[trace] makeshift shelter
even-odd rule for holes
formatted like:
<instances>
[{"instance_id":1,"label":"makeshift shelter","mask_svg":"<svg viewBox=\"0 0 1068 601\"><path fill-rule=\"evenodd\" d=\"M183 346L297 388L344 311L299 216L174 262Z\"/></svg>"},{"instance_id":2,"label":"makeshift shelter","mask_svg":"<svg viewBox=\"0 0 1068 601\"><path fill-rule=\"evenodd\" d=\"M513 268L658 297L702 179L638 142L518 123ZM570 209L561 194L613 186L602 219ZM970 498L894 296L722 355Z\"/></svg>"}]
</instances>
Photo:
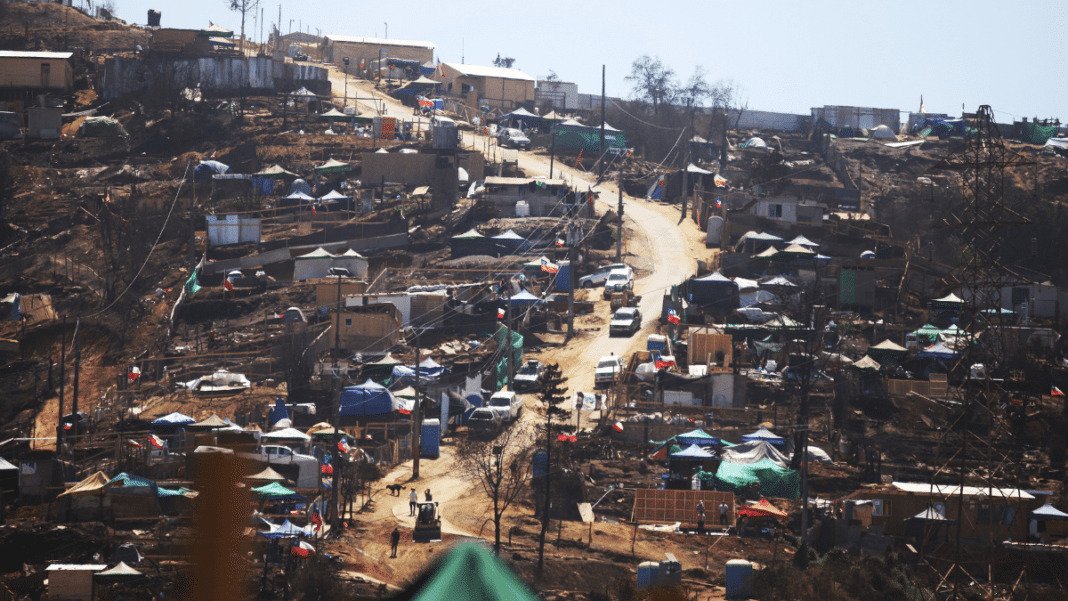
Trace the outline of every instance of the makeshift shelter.
<instances>
[{"instance_id":1,"label":"makeshift shelter","mask_svg":"<svg viewBox=\"0 0 1068 601\"><path fill-rule=\"evenodd\" d=\"M963 299L952 293L944 297L930 301L932 310L937 311L948 311L959 310L963 307L964 303Z\"/></svg>"},{"instance_id":2,"label":"makeshift shelter","mask_svg":"<svg viewBox=\"0 0 1068 601\"><path fill-rule=\"evenodd\" d=\"M495 242L473 229L451 238L449 243L452 258L457 258L475 255L495 255Z\"/></svg>"},{"instance_id":3,"label":"makeshift shelter","mask_svg":"<svg viewBox=\"0 0 1068 601\"><path fill-rule=\"evenodd\" d=\"M297 429L290 427L289 427L263 434L261 436L261 442L295 441L304 442L311 442L311 437Z\"/></svg>"},{"instance_id":4,"label":"makeshift shelter","mask_svg":"<svg viewBox=\"0 0 1068 601\"><path fill-rule=\"evenodd\" d=\"M853 363L851 367L860 371L872 372L881 370L882 366L870 357L866 355L863 358Z\"/></svg>"},{"instance_id":5,"label":"makeshift shelter","mask_svg":"<svg viewBox=\"0 0 1068 601\"><path fill-rule=\"evenodd\" d=\"M766 149L767 145L765 141L761 138L757 137L752 137L744 142L738 145L738 148L753 148Z\"/></svg>"},{"instance_id":6,"label":"makeshift shelter","mask_svg":"<svg viewBox=\"0 0 1068 601\"><path fill-rule=\"evenodd\" d=\"M872 138L883 140L897 140L897 136L886 124L881 124L872 131Z\"/></svg>"},{"instance_id":7,"label":"makeshift shelter","mask_svg":"<svg viewBox=\"0 0 1068 601\"><path fill-rule=\"evenodd\" d=\"M230 427L231 424L225 421L214 413L210 417L195 423L187 425L187 429L190 431L208 431L221 429Z\"/></svg>"},{"instance_id":8,"label":"makeshift shelter","mask_svg":"<svg viewBox=\"0 0 1068 601\"><path fill-rule=\"evenodd\" d=\"M526 290L520 292L511 296L510 299L512 305L518 309L527 307L533 305L545 305L547 301L539 298Z\"/></svg>"},{"instance_id":9,"label":"makeshift shelter","mask_svg":"<svg viewBox=\"0 0 1068 601\"><path fill-rule=\"evenodd\" d=\"M721 453L721 457L724 461L739 464L750 464L768 460L781 467L788 467L790 459L766 440L760 439L725 448Z\"/></svg>"},{"instance_id":10,"label":"makeshift shelter","mask_svg":"<svg viewBox=\"0 0 1068 601\"><path fill-rule=\"evenodd\" d=\"M537 597L517 578L510 568L483 546L472 543L465 543L454 547L409 585L397 598L409 601L436 601L446 598L457 601L537 601Z\"/></svg>"},{"instance_id":11,"label":"makeshift shelter","mask_svg":"<svg viewBox=\"0 0 1068 601\"><path fill-rule=\"evenodd\" d=\"M519 235L513 230L509 229L508 231L492 238L497 255L512 255L519 254L522 250L525 243L526 239Z\"/></svg>"},{"instance_id":12,"label":"makeshift shelter","mask_svg":"<svg viewBox=\"0 0 1068 601\"><path fill-rule=\"evenodd\" d=\"M314 251L301 255L295 257L293 281L301 281L326 277L329 273L329 269L333 266L335 255L320 247Z\"/></svg>"},{"instance_id":13,"label":"makeshift shelter","mask_svg":"<svg viewBox=\"0 0 1068 601\"><path fill-rule=\"evenodd\" d=\"M282 482L287 479L269 466L257 473L245 477L242 479L257 484L276 482Z\"/></svg>"},{"instance_id":14,"label":"makeshift shelter","mask_svg":"<svg viewBox=\"0 0 1068 601\"><path fill-rule=\"evenodd\" d=\"M803 235L798 235L793 239L788 242L788 244L792 245L796 244L804 247L812 249L819 248L821 245L810 240Z\"/></svg>"},{"instance_id":15,"label":"makeshift shelter","mask_svg":"<svg viewBox=\"0 0 1068 601\"><path fill-rule=\"evenodd\" d=\"M952 359L958 355L957 351L940 341L920 351L917 355L918 358Z\"/></svg>"},{"instance_id":16,"label":"makeshift shelter","mask_svg":"<svg viewBox=\"0 0 1068 601\"><path fill-rule=\"evenodd\" d=\"M305 497L286 487L277 482L271 482L271 483L258 487L252 489L252 492L256 494L260 498L267 501L283 502L304 500Z\"/></svg>"},{"instance_id":17,"label":"makeshift shelter","mask_svg":"<svg viewBox=\"0 0 1068 601\"><path fill-rule=\"evenodd\" d=\"M56 512L57 522L103 521L106 517L104 488L109 480L103 472L98 471L58 495L56 501Z\"/></svg>"},{"instance_id":18,"label":"makeshift shelter","mask_svg":"<svg viewBox=\"0 0 1068 601\"><path fill-rule=\"evenodd\" d=\"M785 440L781 437L768 430L766 427L760 427L758 430L752 433L741 436L742 442L765 441L773 445L781 446L785 444Z\"/></svg>"},{"instance_id":19,"label":"makeshift shelter","mask_svg":"<svg viewBox=\"0 0 1068 601\"><path fill-rule=\"evenodd\" d=\"M757 503L743 507L737 511L737 515L741 517L759 518L766 517L770 517L784 519L788 516L788 514L774 506L766 499L760 499Z\"/></svg>"},{"instance_id":20,"label":"makeshift shelter","mask_svg":"<svg viewBox=\"0 0 1068 601\"><path fill-rule=\"evenodd\" d=\"M7 502L19 496L20 472L19 468L1 457L0 459L0 502Z\"/></svg>"},{"instance_id":21,"label":"makeshift shelter","mask_svg":"<svg viewBox=\"0 0 1068 601\"><path fill-rule=\"evenodd\" d=\"M211 38L211 37L220 38L230 38L233 34L233 30L228 30L218 25L209 22L209 27L199 30L198 35Z\"/></svg>"},{"instance_id":22,"label":"makeshift shelter","mask_svg":"<svg viewBox=\"0 0 1068 601\"><path fill-rule=\"evenodd\" d=\"M143 562L144 557L133 543L126 542L120 545L116 550L112 558L112 561L129 564Z\"/></svg>"},{"instance_id":23,"label":"makeshift shelter","mask_svg":"<svg viewBox=\"0 0 1068 601\"><path fill-rule=\"evenodd\" d=\"M697 445L701 447L717 446L721 443L720 439L709 434L700 429L696 429L685 433L676 435L674 438L679 444L688 445Z\"/></svg>"},{"instance_id":24,"label":"makeshift shelter","mask_svg":"<svg viewBox=\"0 0 1068 601\"><path fill-rule=\"evenodd\" d=\"M739 289L737 284L732 280L724 276L719 272L715 272L710 275L694 279L690 281L687 301L693 304L702 306L707 309L728 312L739 308Z\"/></svg>"},{"instance_id":25,"label":"makeshift shelter","mask_svg":"<svg viewBox=\"0 0 1068 601\"><path fill-rule=\"evenodd\" d=\"M174 412L167 415L157 418L150 423L150 430L155 434L164 436L171 435L197 421L193 418L177 412Z\"/></svg>"},{"instance_id":26,"label":"makeshift shelter","mask_svg":"<svg viewBox=\"0 0 1068 601\"><path fill-rule=\"evenodd\" d=\"M321 165L315 167L314 172L320 175L339 173L348 173L351 169L349 163L342 162L331 158Z\"/></svg>"},{"instance_id":27,"label":"makeshift shelter","mask_svg":"<svg viewBox=\"0 0 1068 601\"><path fill-rule=\"evenodd\" d=\"M776 464L768 458L751 464L732 463L725 461L721 462L712 482L715 490L738 493L744 493L752 486L756 486L762 496L779 498L796 499L800 494L800 475L798 471L784 468Z\"/></svg>"},{"instance_id":28,"label":"makeshift shelter","mask_svg":"<svg viewBox=\"0 0 1068 601\"><path fill-rule=\"evenodd\" d=\"M347 387L342 390L340 397L340 415L365 417L376 416L385 416L393 413L398 406L393 394L383 386L369 379L363 385Z\"/></svg>"},{"instance_id":29,"label":"makeshift shelter","mask_svg":"<svg viewBox=\"0 0 1068 601\"><path fill-rule=\"evenodd\" d=\"M314 530L310 527L299 527L293 524L287 519L283 524L269 531L262 531L258 532L259 535L269 539L277 539L297 537L310 537L314 536Z\"/></svg>"},{"instance_id":30,"label":"makeshift shelter","mask_svg":"<svg viewBox=\"0 0 1068 601\"><path fill-rule=\"evenodd\" d=\"M254 174L254 176L263 178L280 179L292 178L293 179L300 178L297 174L287 171L279 165L275 164L260 171Z\"/></svg>"},{"instance_id":31,"label":"makeshift shelter","mask_svg":"<svg viewBox=\"0 0 1068 601\"><path fill-rule=\"evenodd\" d=\"M194 169L194 183L211 182L214 175L223 175L233 173L229 166L217 161L211 160L200 162Z\"/></svg>"},{"instance_id":32,"label":"makeshift shelter","mask_svg":"<svg viewBox=\"0 0 1068 601\"><path fill-rule=\"evenodd\" d=\"M573 120L567 120L553 125L552 130L555 134L554 143L556 148L576 150L583 150L587 152L601 151L601 127L587 127ZM606 127L604 131L604 149L616 148L621 149L627 147L624 132Z\"/></svg>"},{"instance_id":33,"label":"makeshift shelter","mask_svg":"<svg viewBox=\"0 0 1068 601\"><path fill-rule=\"evenodd\" d=\"M347 269L353 278L367 278L368 274L368 259L358 253L354 250L350 249L340 255L336 255L331 266Z\"/></svg>"},{"instance_id":34,"label":"makeshift shelter","mask_svg":"<svg viewBox=\"0 0 1068 601\"><path fill-rule=\"evenodd\" d=\"M120 561L117 565L109 569L95 573L93 579L99 584L112 584L142 579L146 576L143 573L129 566L124 562Z\"/></svg>"},{"instance_id":35,"label":"makeshift shelter","mask_svg":"<svg viewBox=\"0 0 1068 601\"><path fill-rule=\"evenodd\" d=\"M896 365L902 361L908 354L907 349L887 339L875 346L869 347L866 354L883 366Z\"/></svg>"},{"instance_id":36,"label":"makeshift shelter","mask_svg":"<svg viewBox=\"0 0 1068 601\"><path fill-rule=\"evenodd\" d=\"M159 486L158 491L160 510L163 515L169 516L190 515L193 509L193 503L199 493L196 491L182 487L178 489L169 489Z\"/></svg>"}]
</instances>

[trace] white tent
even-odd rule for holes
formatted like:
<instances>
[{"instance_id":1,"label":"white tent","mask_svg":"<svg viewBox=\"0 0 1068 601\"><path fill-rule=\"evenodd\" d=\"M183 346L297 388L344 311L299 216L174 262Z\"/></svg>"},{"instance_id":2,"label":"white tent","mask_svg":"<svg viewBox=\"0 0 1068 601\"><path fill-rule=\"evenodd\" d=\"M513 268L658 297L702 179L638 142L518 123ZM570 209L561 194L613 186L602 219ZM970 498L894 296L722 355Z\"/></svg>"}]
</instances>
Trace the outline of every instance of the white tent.
<instances>
[{"instance_id":1,"label":"white tent","mask_svg":"<svg viewBox=\"0 0 1068 601\"><path fill-rule=\"evenodd\" d=\"M344 253L336 256L332 264L333 267L339 267L347 269L354 278L366 278L368 274L368 259L355 251L350 249Z\"/></svg>"},{"instance_id":2,"label":"white tent","mask_svg":"<svg viewBox=\"0 0 1068 601\"><path fill-rule=\"evenodd\" d=\"M875 128L872 132L872 137L878 139L891 139L896 141L897 137L889 127L883 124Z\"/></svg>"},{"instance_id":3,"label":"white tent","mask_svg":"<svg viewBox=\"0 0 1068 601\"><path fill-rule=\"evenodd\" d=\"M294 268L293 281L302 281L310 279L326 277L330 269L336 256L321 248L306 254L294 257Z\"/></svg>"}]
</instances>

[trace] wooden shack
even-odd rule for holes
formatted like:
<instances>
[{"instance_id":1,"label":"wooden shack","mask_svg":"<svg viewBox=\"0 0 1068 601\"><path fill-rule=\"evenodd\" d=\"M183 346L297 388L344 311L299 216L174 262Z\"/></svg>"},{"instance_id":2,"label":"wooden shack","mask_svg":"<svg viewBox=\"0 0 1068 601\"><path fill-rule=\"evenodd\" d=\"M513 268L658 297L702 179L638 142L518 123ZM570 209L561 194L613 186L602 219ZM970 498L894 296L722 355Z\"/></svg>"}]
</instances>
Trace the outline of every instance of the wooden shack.
<instances>
[{"instance_id":1,"label":"wooden shack","mask_svg":"<svg viewBox=\"0 0 1068 601\"><path fill-rule=\"evenodd\" d=\"M0 72L3 76L0 80L0 89L38 92L69 93L73 87L73 74L71 62L72 52L13 51L2 50L0 54Z\"/></svg>"}]
</instances>

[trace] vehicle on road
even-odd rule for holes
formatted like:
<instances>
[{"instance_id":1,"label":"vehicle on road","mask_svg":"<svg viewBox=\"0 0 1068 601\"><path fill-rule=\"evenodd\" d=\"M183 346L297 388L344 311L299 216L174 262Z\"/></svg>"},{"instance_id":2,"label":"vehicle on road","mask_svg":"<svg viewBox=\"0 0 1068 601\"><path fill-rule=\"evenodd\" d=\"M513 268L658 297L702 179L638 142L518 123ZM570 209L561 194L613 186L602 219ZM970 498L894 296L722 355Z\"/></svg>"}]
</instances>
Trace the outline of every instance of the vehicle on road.
<instances>
[{"instance_id":1,"label":"vehicle on road","mask_svg":"<svg viewBox=\"0 0 1068 601\"><path fill-rule=\"evenodd\" d=\"M633 275L633 269L623 263L614 263L599 267L592 273L578 279L578 286L584 288L593 288L599 286L603 286L612 272L620 269L628 271Z\"/></svg>"},{"instance_id":2,"label":"vehicle on road","mask_svg":"<svg viewBox=\"0 0 1068 601\"><path fill-rule=\"evenodd\" d=\"M626 290L628 291L633 289L633 275L629 270L618 269L611 272L605 282L603 297L609 299L612 293Z\"/></svg>"},{"instance_id":3,"label":"vehicle on road","mask_svg":"<svg viewBox=\"0 0 1068 601\"><path fill-rule=\"evenodd\" d=\"M632 294L634 293L630 289L617 292L613 292L611 296L610 307L613 312L624 307L637 307L641 300L641 296Z\"/></svg>"},{"instance_id":4,"label":"vehicle on road","mask_svg":"<svg viewBox=\"0 0 1068 601\"><path fill-rule=\"evenodd\" d=\"M472 433L481 434L494 434L502 428L503 420L500 414L487 407L481 407L475 409L468 418L467 424L468 428Z\"/></svg>"},{"instance_id":5,"label":"vehicle on road","mask_svg":"<svg viewBox=\"0 0 1068 601\"><path fill-rule=\"evenodd\" d=\"M541 389L544 367L537 359L531 359L526 362L517 372L514 378L513 383L515 390L519 392L537 391Z\"/></svg>"},{"instance_id":6,"label":"vehicle on road","mask_svg":"<svg viewBox=\"0 0 1068 601\"><path fill-rule=\"evenodd\" d=\"M608 356L603 357L599 360L595 369L594 379L596 388L614 385L621 375L623 370L623 363L622 358L613 354Z\"/></svg>"},{"instance_id":7,"label":"vehicle on road","mask_svg":"<svg viewBox=\"0 0 1068 601\"><path fill-rule=\"evenodd\" d=\"M624 307L617 310L610 321L610 327L609 331L610 335L621 334L632 335L641 328L642 317L640 311L634 307Z\"/></svg>"},{"instance_id":8,"label":"vehicle on road","mask_svg":"<svg viewBox=\"0 0 1068 601\"><path fill-rule=\"evenodd\" d=\"M497 134L497 140L499 145L503 147L508 147L525 150L529 150L531 146L531 140L521 131L514 128L503 128Z\"/></svg>"},{"instance_id":9,"label":"vehicle on road","mask_svg":"<svg viewBox=\"0 0 1068 601\"><path fill-rule=\"evenodd\" d=\"M511 422L515 420L520 416L522 409L522 399L513 391L502 390L492 395L488 402L488 406L491 410L500 415L504 422Z\"/></svg>"},{"instance_id":10,"label":"vehicle on road","mask_svg":"<svg viewBox=\"0 0 1068 601\"><path fill-rule=\"evenodd\" d=\"M441 521L438 512L438 502L423 502L417 504L417 511L416 520L412 536L413 542L441 542Z\"/></svg>"}]
</instances>

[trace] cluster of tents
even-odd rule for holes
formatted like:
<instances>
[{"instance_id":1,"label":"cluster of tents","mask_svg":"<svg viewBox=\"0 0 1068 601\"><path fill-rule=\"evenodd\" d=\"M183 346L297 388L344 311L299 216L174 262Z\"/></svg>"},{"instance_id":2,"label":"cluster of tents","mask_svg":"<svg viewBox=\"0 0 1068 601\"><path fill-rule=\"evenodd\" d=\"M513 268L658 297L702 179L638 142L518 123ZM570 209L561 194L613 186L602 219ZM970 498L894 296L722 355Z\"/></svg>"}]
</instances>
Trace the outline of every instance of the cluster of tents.
<instances>
[{"instance_id":1,"label":"cluster of tents","mask_svg":"<svg viewBox=\"0 0 1068 601\"><path fill-rule=\"evenodd\" d=\"M306 180L276 164L252 174L234 174L229 165L213 160L201 161L194 169L193 178L194 183L211 183L215 186L228 180L248 180L253 190L263 195L285 193L285 182L290 182L287 194L279 199L278 206L282 208L302 208L309 211L324 210L328 211L353 210L351 196L343 194L333 187L318 196L313 195L312 187ZM335 180L351 171L351 164L331 158L312 169L315 181Z\"/></svg>"}]
</instances>

